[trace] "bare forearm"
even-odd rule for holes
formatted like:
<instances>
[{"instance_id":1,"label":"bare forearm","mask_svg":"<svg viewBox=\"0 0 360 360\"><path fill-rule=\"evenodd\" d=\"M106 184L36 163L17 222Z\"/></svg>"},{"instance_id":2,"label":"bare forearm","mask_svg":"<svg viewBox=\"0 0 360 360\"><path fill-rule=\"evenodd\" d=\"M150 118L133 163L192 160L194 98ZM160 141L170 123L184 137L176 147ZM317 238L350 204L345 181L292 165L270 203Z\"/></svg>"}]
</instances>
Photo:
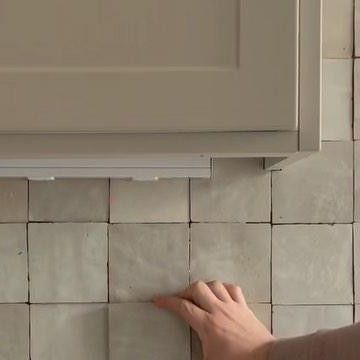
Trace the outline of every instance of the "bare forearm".
<instances>
[{"instance_id":1,"label":"bare forearm","mask_svg":"<svg viewBox=\"0 0 360 360\"><path fill-rule=\"evenodd\" d=\"M323 331L302 337L282 340L279 340L274 343L270 352L270 360L286 360L290 359L295 360L358 360L360 357L360 323L352 326L330 331Z\"/></svg>"},{"instance_id":2,"label":"bare forearm","mask_svg":"<svg viewBox=\"0 0 360 360\"><path fill-rule=\"evenodd\" d=\"M201 281L193 284L179 294L155 299L155 304L160 308L174 312L182 318L195 330L201 341L205 360L339 360L360 360L360 324L334 330L318 332L307 336L281 340L276 340L259 320L255 316L248 306L241 290L238 286L216 281L205 283Z\"/></svg>"}]
</instances>

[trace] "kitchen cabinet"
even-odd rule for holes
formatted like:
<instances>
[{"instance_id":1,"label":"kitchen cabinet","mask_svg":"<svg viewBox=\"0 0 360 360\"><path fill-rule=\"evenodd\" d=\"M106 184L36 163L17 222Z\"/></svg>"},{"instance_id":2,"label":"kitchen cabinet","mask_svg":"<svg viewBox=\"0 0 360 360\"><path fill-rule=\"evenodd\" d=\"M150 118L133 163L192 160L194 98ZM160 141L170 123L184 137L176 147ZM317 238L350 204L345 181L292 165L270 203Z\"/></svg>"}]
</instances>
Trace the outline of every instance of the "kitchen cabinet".
<instances>
[{"instance_id":1,"label":"kitchen cabinet","mask_svg":"<svg viewBox=\"0 0 360 360\"><path fill-rule=\"evenodd\" d=\"M77 176L103 176L145 178L188 176L209 176L213 157L264 157L269 168L280 162L292 161L320 148L321 45L321 1L307 0L77 0L35 0L28 2L17 0L3 0L1 4L0 45L3 50L0 54L0 176L22 176L43 178Z\"/></svg>"}]
</instances>

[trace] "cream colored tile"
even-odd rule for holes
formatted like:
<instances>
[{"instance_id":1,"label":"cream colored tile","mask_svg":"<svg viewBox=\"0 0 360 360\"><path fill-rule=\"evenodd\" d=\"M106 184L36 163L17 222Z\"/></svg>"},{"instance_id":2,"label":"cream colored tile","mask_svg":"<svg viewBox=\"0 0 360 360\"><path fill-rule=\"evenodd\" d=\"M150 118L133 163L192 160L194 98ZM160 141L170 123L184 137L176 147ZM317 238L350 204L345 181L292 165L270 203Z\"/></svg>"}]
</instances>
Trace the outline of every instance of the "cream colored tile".
<instances>
[{"instance_id":1,"label":"cream colored tile","mask_svg":"<svg viewBox=\"0 0 360 360\"><path fill-rule=\"evenodd\" d=\"M272 255L273 277L272 281L273 299L273 304L350 304L353 300L352 271L352 224L339 224L337 225L279 225L273 227L272 242L273 246Z\"/></svg>"},{"instance_id":2,"label":"cream colored tile","mask_svg":"<svg viewBox=\"0 0 360 360\"><path fill-rule=\"evenodd\" d=\"M28 188L27 181L22 179L0 179L0 223L17 223L26 222L28 217L27 213L28 211L27 199L28 197Z\"/></svg>"},{"instance_id":3,"label":"cream colored tile","mask_svg":"<svg viewBox=\"0 0 360 360\"><path fill-rule=\"evenodd\" d=\"M215 159L213 163L213 172L212 179L197 179L191 180L191 217L193 221L206 222L270 222L270 173L262 169L262 160L254 159Z\"/></svg>"},{"instance_id":4,"label":"cream colored tile","mask_svg":"<svg viewBox=\"0 0 360 360\"><path fill-rule=\"evenodd\" d=\"M360 139L360 59L356 59L355 61L354 68L354 139Z\"/></svg>"},{"instance_id":5,"label":"cream colored tile","mask_svg":"<svg viewBox=\"0 0 360 360\"><path fill-rule=\"evenodd\" d=\"M108 337L107 304L64 304L62 305L54 304L52 305L31 305L31 358L35 360L108 360Z\"/></svg>"},{"instance_id":6,"label":"cream colored tile","mask_svg":"<svg viewBox=\"0 0 360 360\"><path fill-rule=\"evenodd\" d=\"M190 274L192 282L199 280L207 281L218 280L235 284L241 286L246 297L249 302L268 302L270 299L270 246L271 232L270 225L262 224L193 224L191 228L191 247Z\"/></svg>"},{"instance_id":7,"label":"cream colored tile","mask_svg":"<svg viewBox=\"0 0 360 360\"><path fill-rule=\"evenodd\" d=\"M190 331L183 321L178 318L174 315L162 310L157 309L152 303L129 303L125 304L111 304L109 308L109 338L110 360L132 360L136 359L157 360L190 360Z\"/></svg>"},{"instance_id":8,"label":"cream colored tile","mask_svg":"<svg viewBox=\"0 0 360 360\"><path fill-rule=\"evenodd\" d=\"M28 281L27 256L26 233L26 224L0 224L0 303L23 302L28 302Z\"/></svg>"},{"instance_id":9,"label":"cream colored tile","mask_svg":"<svg viewBox=\"0 0 360 360\"><path fill-rule=\"evenodd\" d=\"M277 337L294 337L312 333L321 330L338 328L349 325L353 323L353 305L317 305L315 306L274 306L273 311L273 323L274 335Z\"/></svg>"},{"instance_id":10,"label":"cream colored tile","mask_svg":"<svg viewBox=\"0 0 360 360\"><path fill-rule=\"evenodd\" d=\"M310 156L285 168L281 171L273 172L273 196L272 200L273 206L273 223L351 223L353 219L353 142L348 142L325 142L321 152Z\"/></svg>"},{"instance_id":11,"label":"cream colored tile","mask_svg":"<svg viewBox=\"0 0 360 360\"><path fill-rule=\"evenodd\" d=\"M353 0L323 0L323 58L351 58L353 51Z\"/></svg>"},{"instance_id":12,"label":"cream colored tile","mask_svg":"<svg viewBox=\"0 0 360 360\"><path fill-rule=\"evenodd\" d=\"M355 49L356 57L360 57L360 0L355 0Z\"/></svg>"},{"instance_id":13,"label":"cream colored tile","mask_svg":"<svg viewBox=\"0 0 360 360\"><path fill-rule=\"evenodd\" d=\"M249 304L249 306L252 310L258 319L266 326L269 331L271 331L271 305L269 304ZM194 331L192 331L191 334L192 335L191 339L192 343L191 342L192 354L192 360L203 360L203 356L202 352L201 343L198 337Z\"/></svg>"},{"instance_id":14,"label":"cream colored tile","mask_svg":"<svg viewBox=\"0 0 360 360\"><path fill-rule=\"evenodd\" d=\"M29 187L29 213L30 221L78 222L108 222L109 181L105 179L60 179L53 181L31 181Z\"/></svg>"},{"instance_id":15,"label":"cream colored tile","mask_svg":"<svg viewBox=\"0 0 360 360\"><path fill-rule=\"evenodd\" d=\"M29 309L28 305L22 304L0 304L0 360L29 360Z\"/></svg>"},{"instance_id":16,"label":"cream colored tile","mask_svg":"<svg viewBox=\"0 0 360 360\"><path fill-rule=\"evenodd\" d=\"M29 224L29 261L30 283L30 298L32 303L71 302L100 302L107 301L107 224Z\"/></svg>"},{"instance_id":17,"label":"cream colored tile","mask_svg":"<svg viewBox=\"0 0 360 360\"><path fill-rule=\"evenodd\" d=\"M355 213L354 214L354 218L355 222L360 222L360 141L355 141L354 145L355 157L354 155L355 163L355 205L354 209Z\"/></svg>"},{"instance_id":18,"label":"cream colored tile","mask_svg":"<svg viewBox=\"0 0 360 360\"><path fill-rule=\"evenodd\" d=\"M360 322L360 305L355 305L355 322Z\"/></svg>"},{"instance_id":19,"label":"cream colored tile","mask_svg":"<svg viewBox=\"0 0 360 360\"><path fill-rule=\"evenodd\" d=\"M110 219L112 223L148 223L185 222L189 221L188 184L188 180L184 179L175 179L167 180L163 180L142 182L129 180L111 180L110 211Z\"/></svg>"},{"instance_id":20,"label":"cream colored tile","mask_svg":"<svg viewBox=\"0 0 360 360\"><path fill-rule=\"evenodd\" d=\"M355 288L355 302L359 304L360 304L360 223L356 223L353 225L354 231L354 272L355 280L354 278Z\"/></svg>"},{"instance_id":21,"label":"cream colored tile","mask_svg":"<svg viewBox=\"0 0 360 360\"><path fill-rule=\"evenodd\" d=\"M322 140L352 140L353 136L352 126L353 112L352 92L353 76L353 61L351 60L339 59L341 60L323 60L323 87L322 108L323 112L322 117Z\"/></svg>"},{"instance_id":22,"label":"cream colored tile","mask_svg":"<svg viewBox=\"0 0 360 360\"><path fill-rule=\"evenodd\" d=\"M174 293L182 290L188 286L189 274L189 228L187 224L120 224L109 226L109 250L110 255L109 272L110 300L116 302L139 301L151 301L155 295Z\"/></svg>"}]
</instances>

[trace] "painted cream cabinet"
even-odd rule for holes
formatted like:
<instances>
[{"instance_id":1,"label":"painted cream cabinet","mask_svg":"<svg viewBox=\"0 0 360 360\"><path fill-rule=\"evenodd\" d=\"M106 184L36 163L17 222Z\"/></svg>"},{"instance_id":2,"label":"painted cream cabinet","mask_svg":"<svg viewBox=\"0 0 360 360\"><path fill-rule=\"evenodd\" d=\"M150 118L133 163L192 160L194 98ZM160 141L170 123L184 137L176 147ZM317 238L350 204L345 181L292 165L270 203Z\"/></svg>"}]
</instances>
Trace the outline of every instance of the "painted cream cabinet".
<instances>
[{"instance_id":1,"label":"painted cream cabinet","mask_svg":"<svg viewBox=\"0 0 360 360\"><path fill-rule=\"evenodd\" d=\"M146 178L188 176L201 177L210 175L212 157L264 157L267 167L320 150L321 0L35 0L28 2L17 0L2 0L0 22L0 106L0 176L22 176L33 178L100 176Z\"/></svg>"}]
</instances>

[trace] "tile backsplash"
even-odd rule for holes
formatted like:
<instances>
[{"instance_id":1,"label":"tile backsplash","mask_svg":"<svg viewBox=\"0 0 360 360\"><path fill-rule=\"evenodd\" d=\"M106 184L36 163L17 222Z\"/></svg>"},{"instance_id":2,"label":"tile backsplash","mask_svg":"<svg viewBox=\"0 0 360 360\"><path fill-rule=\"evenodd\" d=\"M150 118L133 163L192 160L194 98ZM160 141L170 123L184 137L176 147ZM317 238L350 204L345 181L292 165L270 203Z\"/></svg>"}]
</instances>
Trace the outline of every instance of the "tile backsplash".
<instances>
[{"instance_id":1,"label":"tile backsplash","mask_svg":"<svg viewBox=\"0 0 360 360\"><path fill-rule=\"evenodd\" d=\"M174 316L154 308L150 302L154 295L175 292L197 279L235 282L242 287L253 311L276 336L295 336L325 328L339 327L360 319L360 106L360 58L360 31L353 31L360 28L360 0L324 0L323 127L323 150L280 171L264 172L261 159L215 160L212 180L161 180L157 182L133 182L125 180L70 179L38 182L15 179L0 179L0 360L36 360L101 360L114 359L201 360L201 350L196 336Z\"/></svg>"}]
</instances>

